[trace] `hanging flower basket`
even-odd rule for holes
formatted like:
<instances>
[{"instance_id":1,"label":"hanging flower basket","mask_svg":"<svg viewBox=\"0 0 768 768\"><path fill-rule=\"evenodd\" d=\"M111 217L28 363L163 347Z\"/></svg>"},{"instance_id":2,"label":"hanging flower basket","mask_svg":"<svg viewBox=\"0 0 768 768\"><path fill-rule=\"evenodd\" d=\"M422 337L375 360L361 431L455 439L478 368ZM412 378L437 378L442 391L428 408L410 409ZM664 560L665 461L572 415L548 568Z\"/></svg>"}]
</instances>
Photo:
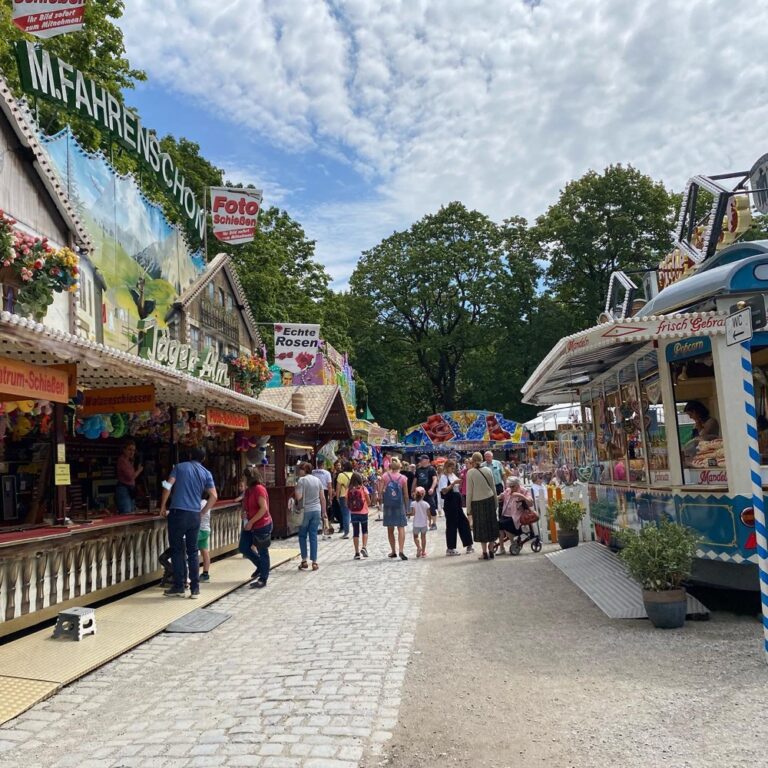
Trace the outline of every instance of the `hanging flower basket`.
<instances>
[{"instance_id":1,"label":"hanging flower basket","mask_svg":"<svg viewBox=\"0 0 768 768\"><path fill-rule=\"evenodd\" d=\"M70 248L55 249L50 246L46 238L35 238L14 228L15 221L0 211L0 282L3 286L3 309L34 318L37 322L44 318L57 293L77 291L79 270L77 255Z\"/></svg>"},{"instance_id":2,"label":"hanging flower basket","mask_svg":"<svg viewBox=\"0 0 768 768\"><path fill-rule=\"evenodd\" d=\"M241 393L255 397L263 390L272 375L266 359L257 355L242 355L238 356L230 355L224 358L228 364L230 377L234 390Z\"/></svg>"}]
</instances>

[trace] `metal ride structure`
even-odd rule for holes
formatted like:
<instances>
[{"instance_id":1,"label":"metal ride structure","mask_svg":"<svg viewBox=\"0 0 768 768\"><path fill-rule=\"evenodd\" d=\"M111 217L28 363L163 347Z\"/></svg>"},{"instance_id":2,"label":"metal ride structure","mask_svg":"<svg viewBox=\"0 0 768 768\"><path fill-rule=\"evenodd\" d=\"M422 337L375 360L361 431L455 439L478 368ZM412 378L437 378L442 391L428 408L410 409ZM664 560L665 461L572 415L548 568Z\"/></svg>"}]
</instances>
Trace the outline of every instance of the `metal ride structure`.
<instances>
[{"instance_id":1,"label":"metal ride structure","mask_svg":"<svg viewBox=\"0 0 768 768\"><path fill-rule=\"evenodd\" d=\"M763 498L768 479L768 330L764 330L768 292L768 241L737 242L752 224L752 209L768 214L768 159L766 155L748 172L694 176L687 184L675 230L675 249L642 277L642 291L631 275L617 273L611 279L605 309L597 325L560 340L522 388L524 401L544 405L580 401L587 448L593 440L589 493L597 537L606 543L612 532L626 526L638 528L668 518L694 529L700 537L693 577L699 583L762 592L768 656L768 558ZM750 309L752 338L730 343L726 333L727 318L745 307Z\"/></svg>"}]
</instances>

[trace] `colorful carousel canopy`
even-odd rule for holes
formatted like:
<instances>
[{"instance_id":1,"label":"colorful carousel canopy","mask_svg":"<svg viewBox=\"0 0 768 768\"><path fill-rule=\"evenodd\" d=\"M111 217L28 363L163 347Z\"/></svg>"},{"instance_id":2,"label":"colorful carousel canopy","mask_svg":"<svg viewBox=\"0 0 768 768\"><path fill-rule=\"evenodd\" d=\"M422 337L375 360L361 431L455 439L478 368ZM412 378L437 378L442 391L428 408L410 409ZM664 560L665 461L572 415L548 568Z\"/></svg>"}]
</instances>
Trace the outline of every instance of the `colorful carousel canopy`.
<instances>
[{"instance_id":1,"label":"colorful carousel canopy","mask_svg":"<svg viewBox=\"0 0 768 768\"><path fill-rule=\"evenodd\" d=\"M474 450L481 446L498 447L500 448L524 443L527 438L522 424L505 418L502 414L484 411L467 410L446 412L432 415L424 422L407 429L401 442L404 447L440 448L460 450Z\"/></svg>"}]
</instances>

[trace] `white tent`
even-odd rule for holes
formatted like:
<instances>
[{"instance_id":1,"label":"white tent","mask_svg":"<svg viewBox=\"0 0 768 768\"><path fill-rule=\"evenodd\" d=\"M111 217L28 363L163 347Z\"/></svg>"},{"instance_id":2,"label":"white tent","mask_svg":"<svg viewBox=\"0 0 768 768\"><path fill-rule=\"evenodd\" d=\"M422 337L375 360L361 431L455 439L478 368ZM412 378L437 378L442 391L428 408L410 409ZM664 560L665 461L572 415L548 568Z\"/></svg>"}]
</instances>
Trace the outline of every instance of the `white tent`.
<instances>
[{"instance_id":1,"label":"white tent","mask_svg":"<svg viewBox=\"0 0 768 768\"><path fill-rule=\"evenodd\" d=\"M533 433L557 430L558 426L562 424L579 424L581 421L581 414L580 405L576 403L568 404L553 405L543 411L539 412L535 418L525 423L524 427Z\"/></svg>"}]
</instances>

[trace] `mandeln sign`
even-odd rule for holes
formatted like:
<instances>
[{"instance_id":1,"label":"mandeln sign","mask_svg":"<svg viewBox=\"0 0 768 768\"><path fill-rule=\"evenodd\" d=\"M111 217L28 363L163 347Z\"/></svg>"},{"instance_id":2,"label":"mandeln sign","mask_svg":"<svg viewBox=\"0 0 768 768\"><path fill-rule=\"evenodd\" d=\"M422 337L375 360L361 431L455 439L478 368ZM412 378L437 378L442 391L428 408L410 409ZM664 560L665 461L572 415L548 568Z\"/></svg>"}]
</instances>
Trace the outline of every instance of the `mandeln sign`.
<instances>
[{"instance_id":1,"label":"mandeln sign","mask_svg":"<svg viewBox=\"0 0 768 768\"><path fill-rule=\"evenodd\" d=\"M232 245L244 244L253 241L256 232L258 215L262 201L262 190L212 187L210 191L211 195L211 208L213 232L217 239Z\"/></svg>"},{"instance_id":2,"label":"mandeln sign","mask_svg":"<svg viewBox=\"0 0 768 768\"><path fill-rule=\"evenodd\" d=\"M174 199L201 239L205 235L206 217L204 209L199 206L194 194L168 154L163 153L156 135L143 125L137 115L120 102L111 92L89 79L71 65L26 41L18 41L15 46L23 91L41 97L92 120L97 125L113 135L116 141L136 156L154 171L160 184L170 190Z\"/></svg>"},{"instance_id":3,"label":"mandeln sign","mask_svg":"<svg viewBox=\"0 0 768 768\"><path fill-rule=\"evenodd\" d=\"M85 0L13 0L13 12L12 19L14 24L23 31L41 38L50 38L60 34L79 31L83 27Z\"/></svg>"}]
</instances>

